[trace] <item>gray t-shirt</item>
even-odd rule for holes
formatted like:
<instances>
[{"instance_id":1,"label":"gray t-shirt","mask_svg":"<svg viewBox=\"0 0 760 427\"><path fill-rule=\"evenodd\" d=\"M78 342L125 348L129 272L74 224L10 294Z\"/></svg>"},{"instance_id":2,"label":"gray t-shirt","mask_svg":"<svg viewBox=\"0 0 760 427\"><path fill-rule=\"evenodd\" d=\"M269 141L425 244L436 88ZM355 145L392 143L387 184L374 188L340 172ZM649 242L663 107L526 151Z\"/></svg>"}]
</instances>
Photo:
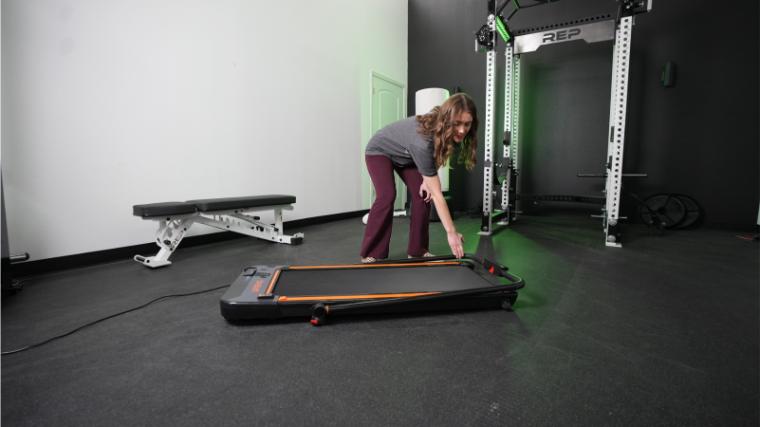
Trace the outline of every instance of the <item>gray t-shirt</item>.
<instances>
[{"instance_id":1,"label":"gray t-shirt","mask_svg":"<svg viewBox=\"0 0 760 427\"><path fill-rule=\"evenodd\" d=\"M391 159L395 166L402 167L416 166L420 173L424 176L434 176L438 173L435 164L432 138L417 133L418 123L415 116L413 116L390 124L378 131L370 140L365 151L365 155L383 155Z\"/></svg>"}]
</instances>

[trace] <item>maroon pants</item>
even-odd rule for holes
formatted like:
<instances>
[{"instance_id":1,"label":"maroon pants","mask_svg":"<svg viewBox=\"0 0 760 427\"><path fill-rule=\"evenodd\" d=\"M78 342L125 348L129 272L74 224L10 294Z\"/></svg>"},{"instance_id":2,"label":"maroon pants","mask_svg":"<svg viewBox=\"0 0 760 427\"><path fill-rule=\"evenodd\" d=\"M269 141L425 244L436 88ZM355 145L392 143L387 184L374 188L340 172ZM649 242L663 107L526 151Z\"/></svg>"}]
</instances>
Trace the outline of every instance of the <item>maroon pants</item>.
<instances>
[{"instance_id":1,"label":"maroon pants","mask_svg":"<svg viewBox=\"0 0 760 427\"><path fill-rule=\"evenodd\" d=\"M411 193L411 216L407 254L418 258L428 251L429 238L428 229L430 213L430 205L419 196L419 189L424 179L415 166L403 168L395 167L389 158L381 155L366 155L365 159L370 177L375 189L376 197L371 207L360 252L360 257L373 257L379 259L388 258L393 221L394 202L396 197L396 189L394 177L394 170L402 179Z\"/></svg>"}]
</instances>

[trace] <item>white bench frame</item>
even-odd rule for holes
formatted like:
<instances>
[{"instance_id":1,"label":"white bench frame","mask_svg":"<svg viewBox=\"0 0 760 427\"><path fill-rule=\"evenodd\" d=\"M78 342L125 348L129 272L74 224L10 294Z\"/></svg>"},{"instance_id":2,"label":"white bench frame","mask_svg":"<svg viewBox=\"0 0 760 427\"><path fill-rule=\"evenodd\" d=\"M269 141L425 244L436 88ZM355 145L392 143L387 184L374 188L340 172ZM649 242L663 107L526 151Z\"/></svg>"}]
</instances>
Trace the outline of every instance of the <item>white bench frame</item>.
<instances>
[{"instance_id":1,"label":"white bench frame","mask_svg":"<svg viewBox=\"0 0 760 427\"><path fill-rule=\"evenodd\" d=\"M283 230L282 210L293 210L293 204L263 206L204 212L198 211L194 213L169 216L143 217L143 219L159 221L159 227L156 233L156 242L160 249L156 255L147 257L140 255L134 255L134 260L150 268L156 268L171 265L169 258L179 245L187 232L194 223L200 223L204 225L226 231L231 231L249 236L280 243L291 244L300 244L304 237L303 233L296 233L292 235L284 235ZM259 216L249 215L254 212L274 210L274 225L261 222Z\"/></svg>"}]
</instances>

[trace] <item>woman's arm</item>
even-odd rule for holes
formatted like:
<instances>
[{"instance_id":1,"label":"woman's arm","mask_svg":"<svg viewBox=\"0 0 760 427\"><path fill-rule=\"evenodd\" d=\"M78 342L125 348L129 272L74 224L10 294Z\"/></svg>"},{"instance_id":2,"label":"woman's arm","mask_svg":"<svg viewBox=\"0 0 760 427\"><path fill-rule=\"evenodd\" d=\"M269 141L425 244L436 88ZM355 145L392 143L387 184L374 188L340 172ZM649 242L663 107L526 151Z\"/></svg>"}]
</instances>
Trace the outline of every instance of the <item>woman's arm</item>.
<instances>
[{"instance_id":1,"label":"woman's arm","mask_svg":"<svg viewBox=\"0 0 760 427\"><path fill-rule=\"evenodd\" d=\"M441 184L438 175L432 176L423 176L423 188L420 189L421 192L426 189L429 193L427 197L422 196L427 200L432 199L438 215L445 230L446 230L448 242L453 254L458 258L463 257L464 253L462 243L462 235L457 232L449 210L441 189Z\"/></svg>"}]
</instances>

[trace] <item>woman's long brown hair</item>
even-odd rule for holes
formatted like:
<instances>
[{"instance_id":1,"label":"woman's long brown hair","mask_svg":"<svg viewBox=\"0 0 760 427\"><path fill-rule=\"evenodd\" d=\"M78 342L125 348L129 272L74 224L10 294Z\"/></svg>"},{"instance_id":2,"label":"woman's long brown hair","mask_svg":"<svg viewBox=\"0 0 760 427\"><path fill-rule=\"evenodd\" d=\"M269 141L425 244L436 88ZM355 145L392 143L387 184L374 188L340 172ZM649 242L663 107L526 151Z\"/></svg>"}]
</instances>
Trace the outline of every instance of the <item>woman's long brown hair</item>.
<instances>
[{"instance_id":1,"label":"woman's long brown hair","mask_svg":"<svg viewBox=\"0 0 760 427\"><path fill-rule=\"evenodd\" d=\"M476 164L478 119L476 107L472 99L465 93L458 93L453 95L440 105L433 108L429 113L416 116L419 134L432 137L434 144L434 156L437 168L443 166L452 155L455 149L453 138L454 128L454 118L465 111L471 114L473 120L469 131L460 145L458 163L463 164L470 171Z\"/></svg>"}]
</instances>

